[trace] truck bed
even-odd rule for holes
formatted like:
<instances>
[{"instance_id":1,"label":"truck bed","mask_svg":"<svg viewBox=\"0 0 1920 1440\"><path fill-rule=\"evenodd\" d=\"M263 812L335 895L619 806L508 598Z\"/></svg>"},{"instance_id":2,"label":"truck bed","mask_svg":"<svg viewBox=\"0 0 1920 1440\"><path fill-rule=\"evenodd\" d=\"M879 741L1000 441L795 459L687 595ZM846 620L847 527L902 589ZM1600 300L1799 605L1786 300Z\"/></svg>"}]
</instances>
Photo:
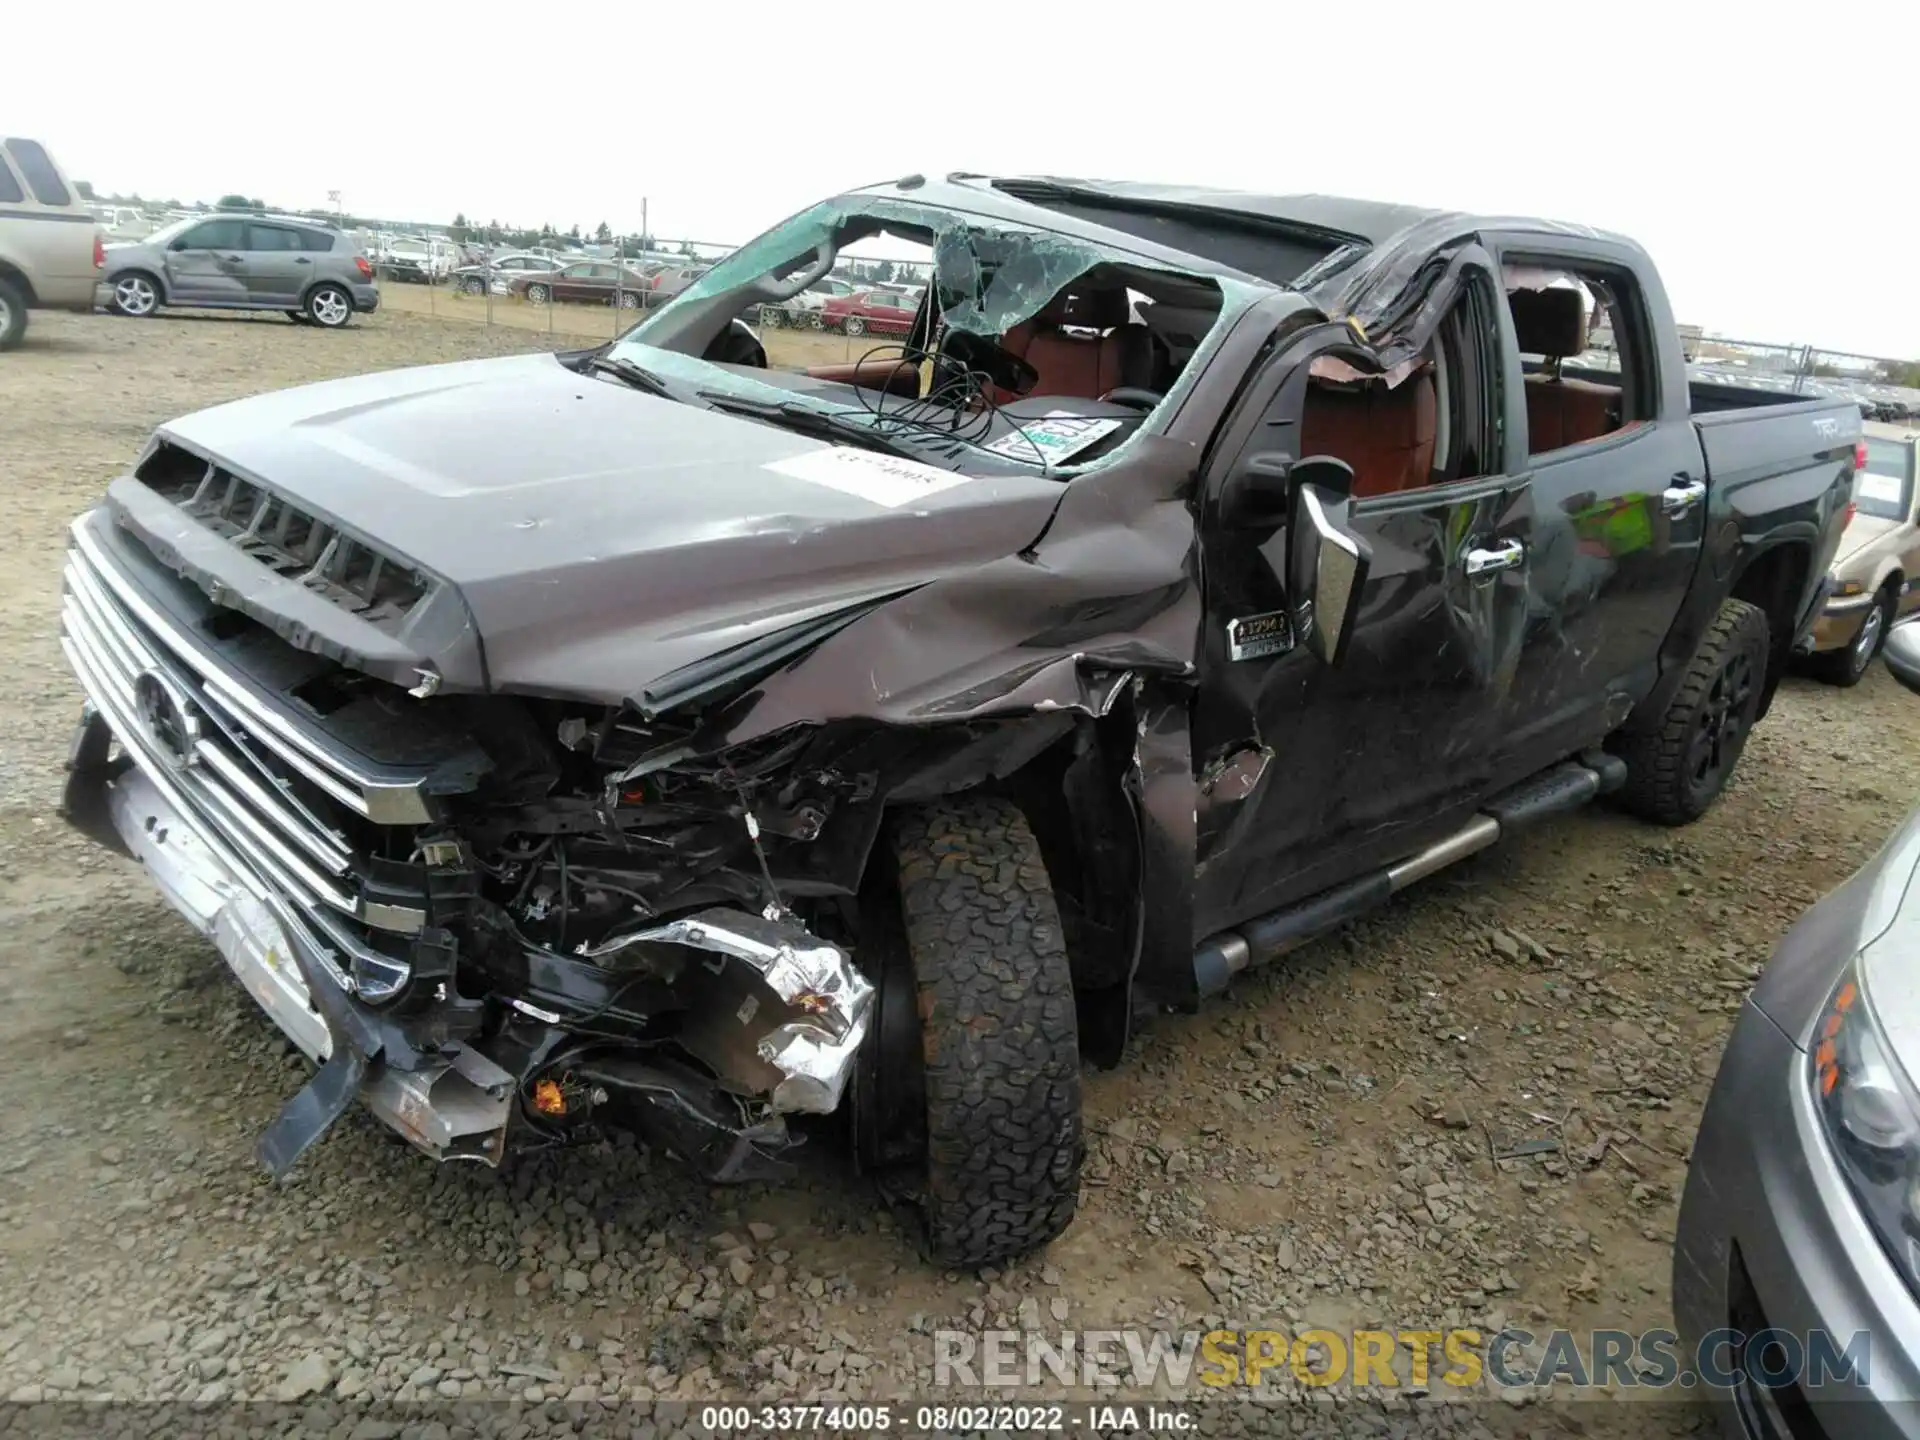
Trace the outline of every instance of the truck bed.
<instances>
[{"instance_id":1,"label":"truck bed","mask_svg":"<svg viewBox=\"0 0 1920 1440\"><path fill-rule=\"evenodd\" d=\"M1759 408L1778 409L1790 406L1838 406L1858 412L1858 408L1851 401L1823 396L1804 396L1726 382L1690 379L1688 388L1692 413L1696 416Z\"/></svg>"}]
</instances>

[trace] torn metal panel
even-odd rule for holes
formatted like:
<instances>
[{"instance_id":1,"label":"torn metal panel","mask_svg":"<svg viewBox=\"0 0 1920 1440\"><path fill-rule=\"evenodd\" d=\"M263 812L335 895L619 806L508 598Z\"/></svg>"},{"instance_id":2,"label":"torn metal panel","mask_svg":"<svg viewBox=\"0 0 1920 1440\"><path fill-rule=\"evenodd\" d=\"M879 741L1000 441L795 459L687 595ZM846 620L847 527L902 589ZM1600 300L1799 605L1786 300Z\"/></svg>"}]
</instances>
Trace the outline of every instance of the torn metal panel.
<instances>
[{"instance_id":1,"label":"torn metal panel","mask_svg":"<svg viewBox=\"0 0 1920 1440\"><path fill-rule=\"evenodd\" d=\"M1197 939L1193 881L1197 866L1197 789L1189 724L1190 698L1177 692L1154 693L1141 691L1135 769L1130 781L1142 818L1142 889L1154 901L1144 908L1140 953L1134 977L1139 986L1163 1003L1183 1011L1196 1010L1201 999L1192 959Z\"/></svg>"},{"instance_id":2,"label":"torn metal panel","mask_svg":"<svg viewBox=\"0 0 1920 1440\"><path fill-rule=\"evenodd\" d=\"M1396 314L1404 309L1408 294L1420 288L1421 273L1443 268L1447 254L1489 232L1514 232L1552 235L1630 245L1624 238L1589 226L1527 218L1475 216L1459 212L1433 213L1405 228L1384 243L1343 257L1341 264L1319 274L1300 277L1302 292L1329 316L1358 321L1369 336L1390 330Z\"/></svg>"},{"instance_id":3,"label":"torn metal panel","mask_svg":"<svg viewBox=\"0 0 1920 1440\"><path fill-rule=\"evenodd\" d=\"M1028 550L922 586L848 625L787 670L769 678L728 717L728 735L735 743L772 733L792 724L859 716L910 724L928 724L1060 708L1103 715L1128 676L1189 677L1194 671L1200 616L1190 485L1191 448L1158 437L1129 459L1067 485L1047 532Z\"/></svg>"},{"instance_id":4,"label":"torn metal panel","mask_svg":"<svg viewBox=\"0 0 1920 1440\"><path fill-rule=\"evenodd\" d=\"M758 972L768 990L799 1016L768 1027L759 997L745 992L724 1016L715 1005L695 1010L696 1020L721 1022L710 1028L716 1041L714 1060L743 1059L747 1053L737 1047L750 1041L752 1058L774 1071L770 1106L775 1113L831 1113L837 1106L866 1029L874 989L841 948L812 936L800 925L732 910L715 909L619 936L578 953L598 960L635 944L672 943L740 960ZM687 1046L696 1053L705 1048L696 1041Z\"/></svg>"}]
</instances>

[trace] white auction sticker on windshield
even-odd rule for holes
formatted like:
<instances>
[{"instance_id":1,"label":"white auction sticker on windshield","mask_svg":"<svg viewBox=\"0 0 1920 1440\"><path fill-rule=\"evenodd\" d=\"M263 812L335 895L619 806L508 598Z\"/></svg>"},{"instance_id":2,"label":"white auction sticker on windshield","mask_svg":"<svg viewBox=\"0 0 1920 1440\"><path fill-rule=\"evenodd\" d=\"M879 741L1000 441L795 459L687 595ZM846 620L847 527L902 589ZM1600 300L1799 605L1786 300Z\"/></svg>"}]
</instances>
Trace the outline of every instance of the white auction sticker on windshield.
<instances>
[{"instance_id":1,"label":"white auction sticker on windshield","mask_svg":"<svg viewBox=\"0 0 1920 1440\"><path fill-rule=\"evenodd\" d=\"M1032 464L1047 466L1065 461L1119 428L1122 422L1118 419L1076 416L1068 412L1053 412L1043 417L1021 423L1020 427L982 447L991 453Z\"/></svg>"},{"instance_id":2,"label":"white auction sticker on windshield","mask_svg":"<svg viewBox=\"0 0 1920 1440\"><path fill-rule=\"evenodd\" d=\"M765 469L844 492L888 508L896 508L920 501L952 487L968 482L969 477L908 459L844 446L831 446L766 464Z\"/></svg>"}]
</instances>

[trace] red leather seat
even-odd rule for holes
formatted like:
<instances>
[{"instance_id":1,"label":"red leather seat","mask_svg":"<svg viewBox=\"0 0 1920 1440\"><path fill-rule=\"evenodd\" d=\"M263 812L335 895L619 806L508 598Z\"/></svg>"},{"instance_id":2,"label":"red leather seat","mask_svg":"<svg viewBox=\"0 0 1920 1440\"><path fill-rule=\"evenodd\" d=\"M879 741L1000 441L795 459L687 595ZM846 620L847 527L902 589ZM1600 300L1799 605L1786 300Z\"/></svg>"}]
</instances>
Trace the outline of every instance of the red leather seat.
<instances>
[{"instance_id":1,"label":"red leather seat","mask_svg":"<svg viewBox=\"0 0 1920 1440\"><path fill-rule=\"evenodd\" d=\"M1332 455L1353 467L1355 498L1394 493L1430 484L1436 440L1436 390L1430 369L1422 368L1390 390L1382 379L1337 385L1315 379L1308 383L1301 430L1300 456Z\"/></svg>"},{"instance_id":2,"label":"red leather seat","mask_svg":"<svg viewBox=\"0 0 1920 1440\"><path fill-rule=\"evenodd\" d=\"M1060 292L1038 315L1007 330L999 344L1034 367L1040 377L1030 393L1095 399L1120 386L1155 388L1153 338L1145 326L1132 321L1130 297L1123 288ZM1070 334L1064 326L1087 333Z\"/></svg>"},{"instance_id":3,"label":"red leather seat","mask_svg":"<svg viewBox=\"0 0 1920 1440\"><path fill-rule=\"evenodd\" d=\"M1525 388L1529 423L1529 451L1537 454L1598 438L1621 427L1622 390L1586 380L1562 378L1559 371L1562 360L1580 355L1588 348L1583 293L1565 286L1535 290L1517 289L1507 294L1518 348L1524 354L1540 355L1549 362L1550 371L1526 375Z\"/></svg>"}]
</instances>

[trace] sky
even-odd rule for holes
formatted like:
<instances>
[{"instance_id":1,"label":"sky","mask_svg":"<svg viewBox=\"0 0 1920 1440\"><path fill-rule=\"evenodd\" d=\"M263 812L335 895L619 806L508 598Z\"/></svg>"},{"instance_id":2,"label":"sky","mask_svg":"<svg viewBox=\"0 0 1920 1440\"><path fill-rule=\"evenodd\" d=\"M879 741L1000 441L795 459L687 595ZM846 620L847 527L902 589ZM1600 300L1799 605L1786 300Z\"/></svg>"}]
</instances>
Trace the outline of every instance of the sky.
<instances>
[{"instance_id":1,"label":"sky","mask_svg":"<svg viewBox=\"0 0 1920 1440\"><path fill-rule=\"evenodd\" d=\"M1907 79L1920 37L1920 8L1897 0L1770 8L1689 0L1580 6L1372 3L1362 6L1023 3L970 14L952 3L768 4L755 0L672 8L471 3L412 11L251 3L154 45L104 43L115 32L154 35L152 7L102 0L87 6L23 4L10 19L0 132L43 139L72 176L108 190L190 201L238 191L290 209L324 206L332 189L350 213L446 223L459 211L476 221L639 232L643 210L655 236L738 243L833 192L913 173L1057 174L1209 185L1281 194L1315 192L1593 224L1637 238L1658 262L1679 320L1740 338L1920 359L1920 112Z\"/></svg>"}]
</instances>

